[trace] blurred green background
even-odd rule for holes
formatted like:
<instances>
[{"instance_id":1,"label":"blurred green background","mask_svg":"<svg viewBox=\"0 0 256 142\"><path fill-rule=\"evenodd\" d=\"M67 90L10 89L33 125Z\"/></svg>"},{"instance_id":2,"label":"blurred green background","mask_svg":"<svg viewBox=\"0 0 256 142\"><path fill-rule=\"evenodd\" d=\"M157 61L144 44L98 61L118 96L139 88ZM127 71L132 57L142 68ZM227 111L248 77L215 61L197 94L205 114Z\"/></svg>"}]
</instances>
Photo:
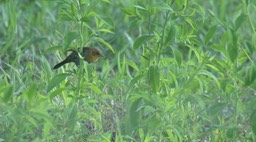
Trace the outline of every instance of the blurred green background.
<instances>
[{"instance_id":1,"label":"blurred green background","mask_svg":"<svg viewBox=\"0 0 256 142\"><path fill-rule=\"evenodd\" d=\"M250 141L256 141L256 32L256 1L250 0L231 0L227 1L215 0L111 0L0 0L0 141L110 141L114 139L118 141ZM79 68L72 64L68 64L57 70L52 69L54 65L64 59L69 54L68 49L76 49L83 46L89 46L98 48L104 56L98 62L90 64L84 62Z\"/></svg>"}]
</instances>

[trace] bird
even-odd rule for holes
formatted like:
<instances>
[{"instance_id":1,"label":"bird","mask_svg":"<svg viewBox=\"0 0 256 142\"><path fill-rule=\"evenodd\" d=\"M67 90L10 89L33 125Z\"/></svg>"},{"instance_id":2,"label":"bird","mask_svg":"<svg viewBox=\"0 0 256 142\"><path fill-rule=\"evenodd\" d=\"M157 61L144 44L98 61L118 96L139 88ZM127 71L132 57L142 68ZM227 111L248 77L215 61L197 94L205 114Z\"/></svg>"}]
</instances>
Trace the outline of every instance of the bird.
<instances>
[{"instance_id":1,"label":"bird","mask_svg":"<svg viewBox=\"0 0 256 142\"><path fill-rule=\"evenodd\" d=\"M102 56L100 52L95 48L87 47L83 47L82 53L80 53L80 54L83 58L83 59L89 63L95 62L96 61ZM62 66L66 64L67 63L68 63L72 62L76 64L77 67L78 65L79 67L80 63L79 52L75 50L71 49L67 51L72 51L72 52L69 56L59 63L54 66L53 69L57 69Z\"/></svg>"}]
</instances>

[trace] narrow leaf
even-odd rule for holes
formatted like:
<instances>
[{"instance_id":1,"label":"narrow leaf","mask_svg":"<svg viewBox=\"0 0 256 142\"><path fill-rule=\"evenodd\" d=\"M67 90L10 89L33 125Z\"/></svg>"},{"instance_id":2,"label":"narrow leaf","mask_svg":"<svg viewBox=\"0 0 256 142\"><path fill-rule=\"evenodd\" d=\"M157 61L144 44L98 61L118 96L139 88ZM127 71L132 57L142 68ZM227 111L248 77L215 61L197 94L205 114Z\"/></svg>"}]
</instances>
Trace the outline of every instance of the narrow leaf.
<instances>
[{"instance_id":1,"label":"narrow leaf","mask_svg":"<svg viewBox=\"0 0 256 142\"><path fill-rule=\"evenodd\" d=\"M47 87L47 92L48 92L58 85L64 80L67 79L65 78L71 75L67 73L62 73L60 74L59 74L53 77L53 78L49 83Z\"/></svg>"},{"instance_id":2,"label":"narrow leaf","mask_svg":"<svg viewBox=\"0 0 256 142\"><path fill-rule=\"evenodd\" d=\"M13 95L13 86L12 85L8 85L6 86L5 86L1 88L0 89L0 93L1 91L0 95L2 92L3 97L2 98L5 103L6 103L10 100L12 95Z\"/></svg>"},{"instance_id":3,"label":"narrow leaf","mask_svg":"<svg viewBox=\"0 0 256 142\"><path fill-rule=\"evenodd\" d=\"M250 85L255 81L256 77L256 66L250 66L246 73L245 80L245 86L249 86Z\"/></svg>"},{"instance_id":4,"label":"narrow leaf","mask_svg":"<svg viewBox=\"0 0 256 142\"><path fill-rule=\"evenodd\" d=\"M239 17L236 19L235 24L235 32L244 22L244 20L245 22L248 17L244 14L242 12Z\"/></svg>"},{"instance_id":5,"label":"narrow leaf","mask_svg":"<svg viewBox=\"0 0 256 142\"><path fill-rule=\"evenodd\" d=\"M79 35L75 32L69 32L64 38L64 43L65 41L64 46L65 44L65 49L68 49L72 41L78 37Z\"/></svg>"},{"instance_id":6,"label":"narrow leaf","mask_svg":"<svg viewBox=\"0 0 256 142\"><path fill-rule=\"evenodd\" d=\"M170 41L174 39L176 31L175 27L171 26L169 30L165 39L164 45L167 45Z\"/></svg>"},{"instance_id":7,"label":"narrow leaf","mask_svg":"<svg viewBox=\"0 0 256 142\"><path fill-rule=\"evenodd\" d=\"M154 35L144 35L140 37L135 40L133 47L134 49L138 49L138 47L139 47L143 44L150 40L150 39L154 37Z\"/></svg>"},{"instance_id":8,"label":"narrow leaf","mask_svg":"<svg viewBox=\"0 0 256 142\"><path fill-rule=\"evenodd\" d=\"M31 84L33 85L29 86L28 90L26 91L26 95L29 101L32 101L36 93L36 85L35 84Z\"/></svg>"},{"instance_id":9,"label":"narrow leaf","mask_svg":"<svg viewBox=\"0 0 256 142\"><path fill-rule=\"evenodd\" d=\"M96 40L101 43L108 47L114 54L115 52L113 48L109 43L104 40L100 38L97 38L96 36Z\"/></svg>"},{"instance_id":10,"label":"narrow leaf","mask_svg":"<svg viewBox=\"0 0 256 142\"><path fill-rule=\"evenodd\" d=\"M256 118L256 110L254 110L251 115L250 120L252 130L254 134L255 136L256 134L256 120L255 122Z\"/></svg>"},{"instance_id":11,"label":"narrow leaf","mask_svg":"<svg viewBox=\"0 0 256 142\"><path fill-rule=\"evenodd\" d=\"M211 39L215 33L216 29L217 26L215 25L211 27L207 33L205 39L205 44L209 44L208 43Z\"/></svg>"},{"instance_id":12,"label":"narrow leaf","mask_svg":"<svg viewBox=\"0 0 256 142\"><path fill-rule=\"evenodd\" d=\"M254 32L252 36L252 38L251 42L255 50L256 50L256 32Z\"/></svg>"},{"instance_id":13,"label":"narrow leaf","mask_svg":"<svg viewBox=\"0 0 256 142\"><path fill-rule=\"evenodd\" d=\"M182 56L179 50L175 48L172 48L175 59L179 67L182 63Z\"/></svg>"},{"instance_id":14,"label":"narrow leaf","mask_svg":"<svg viewBox=\"0 0 256 142\"><path fill-rule=\"evenodd\" d=\"M151 89L152 89L154 93L157 93L159 89L160 85L160 76L159 69L157 65L153 65L155 66L151 66L149 70L149 76Z\"/></svg>"}]
</instances>

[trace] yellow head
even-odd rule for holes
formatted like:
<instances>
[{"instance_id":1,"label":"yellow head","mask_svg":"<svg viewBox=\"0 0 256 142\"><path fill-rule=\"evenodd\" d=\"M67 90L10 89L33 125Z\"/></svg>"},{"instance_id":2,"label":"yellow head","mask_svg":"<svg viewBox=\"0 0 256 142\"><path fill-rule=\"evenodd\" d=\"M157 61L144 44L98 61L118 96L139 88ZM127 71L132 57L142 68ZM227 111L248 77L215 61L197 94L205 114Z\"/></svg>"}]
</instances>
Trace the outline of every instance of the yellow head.
<instances>
[{"instance_id":1,"label":"yellow head","mask_svg":"<svg viewBox=\"0 0 256 142\"><path fill-rule=\"evenodd\" d=\"M102 55L100 53L96 48L92 48L84 47L83 50L84 60L88 62L89 63L97 61Z\"/></svg>"}]
</instances>

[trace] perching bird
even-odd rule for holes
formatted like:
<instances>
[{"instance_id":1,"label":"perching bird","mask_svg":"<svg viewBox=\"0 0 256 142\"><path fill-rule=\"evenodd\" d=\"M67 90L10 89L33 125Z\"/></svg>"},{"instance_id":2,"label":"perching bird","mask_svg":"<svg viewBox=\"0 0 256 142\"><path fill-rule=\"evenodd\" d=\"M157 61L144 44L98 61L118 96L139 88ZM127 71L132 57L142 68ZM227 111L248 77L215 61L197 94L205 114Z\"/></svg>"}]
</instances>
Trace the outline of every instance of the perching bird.
<instances>
[{"instance_id":1,"label":"perching bird","mask_svg":"<svg viewBox=\"0 0 256 142\"><path fill-rule=\"evenodd\" d=\"M83 47L83 49L82 53L80 53L84 60L88 62L89 63L95 62L96 61L102 56L99 51L95 48L85 47ZM68 50L73 52L65 59L61 62L57 64L53 67L53 69L57 69L67 63L73 62L78 66L80 65L80 61L78 51L74 50Z\"/></svg>"}]
</instances>

